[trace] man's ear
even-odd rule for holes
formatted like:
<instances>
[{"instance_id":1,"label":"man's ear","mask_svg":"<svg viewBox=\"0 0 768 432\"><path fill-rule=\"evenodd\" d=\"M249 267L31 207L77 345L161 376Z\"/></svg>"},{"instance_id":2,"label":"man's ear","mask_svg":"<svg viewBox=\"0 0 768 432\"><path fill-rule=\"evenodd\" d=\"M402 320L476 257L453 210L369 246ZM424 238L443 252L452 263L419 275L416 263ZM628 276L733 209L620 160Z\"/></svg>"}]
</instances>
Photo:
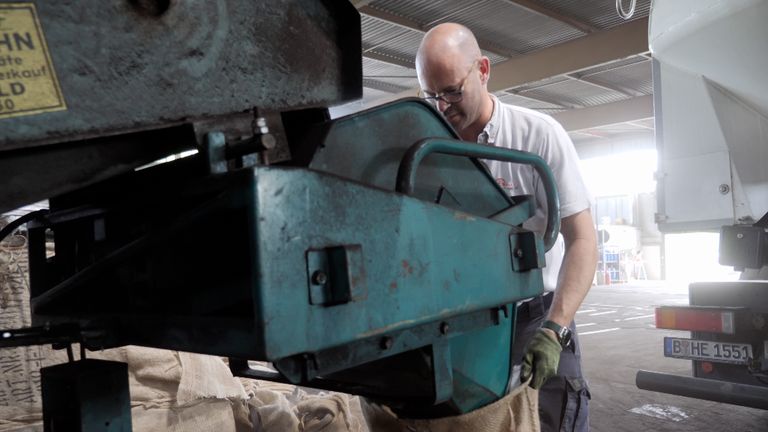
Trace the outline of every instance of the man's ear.
<instances>
[{"instance_id":1,"label":"man's ear","mask_svg":"<svg viewBox=\"0 0 768 432\"><path fill-rule=\"evenodd\" d=\"M482 56L479 60L480 64L479 69L481 73L481 83L486 86L490 77L490 59L486 56Z\"/></svg>"}]
</instances>

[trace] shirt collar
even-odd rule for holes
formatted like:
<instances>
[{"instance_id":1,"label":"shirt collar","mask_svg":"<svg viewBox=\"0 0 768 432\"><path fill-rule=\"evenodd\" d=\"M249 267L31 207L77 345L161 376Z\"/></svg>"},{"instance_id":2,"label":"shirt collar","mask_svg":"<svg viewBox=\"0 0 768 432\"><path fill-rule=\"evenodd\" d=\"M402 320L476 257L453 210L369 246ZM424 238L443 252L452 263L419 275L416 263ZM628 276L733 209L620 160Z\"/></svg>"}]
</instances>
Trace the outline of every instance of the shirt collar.
<instances>
[{"instance_id":1,"label":"shirt collar","mask_svg":"<svg viewBox=\"0 0 768 432\"><path fill-rule=\"evenodd\" d=\"M499 102L496 96L492 94L488 94L493 102L493 110L491 118L484 128L480 135L478 137L478 143L490 145L494 145L497 137L499 126L499 119L500 115Z\"/></svg>"}]
</instances>

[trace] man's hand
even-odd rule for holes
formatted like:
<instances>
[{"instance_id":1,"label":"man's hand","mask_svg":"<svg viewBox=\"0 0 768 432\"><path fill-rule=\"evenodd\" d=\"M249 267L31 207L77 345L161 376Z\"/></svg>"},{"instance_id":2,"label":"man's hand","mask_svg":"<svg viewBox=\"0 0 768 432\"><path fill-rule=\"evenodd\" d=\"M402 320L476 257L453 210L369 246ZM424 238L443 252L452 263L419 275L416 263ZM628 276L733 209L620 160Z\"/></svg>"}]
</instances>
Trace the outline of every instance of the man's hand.
<instances>
[{"instance_id":1,"label":"man's hand","mask_svg":"<svg viewBox=\"0 0 768 432\"><path fill-rule=\"evenodd\" d=\"M524 382L533 374L533 377L529 385L534 389L538 389L550 378L556 375L558 367L560 355L562 348L555 338L554 333L550 330L539 328L534 336L529 342L526 347L522 365L521 376L521 381Z\"/></svg>"}]
</instances>

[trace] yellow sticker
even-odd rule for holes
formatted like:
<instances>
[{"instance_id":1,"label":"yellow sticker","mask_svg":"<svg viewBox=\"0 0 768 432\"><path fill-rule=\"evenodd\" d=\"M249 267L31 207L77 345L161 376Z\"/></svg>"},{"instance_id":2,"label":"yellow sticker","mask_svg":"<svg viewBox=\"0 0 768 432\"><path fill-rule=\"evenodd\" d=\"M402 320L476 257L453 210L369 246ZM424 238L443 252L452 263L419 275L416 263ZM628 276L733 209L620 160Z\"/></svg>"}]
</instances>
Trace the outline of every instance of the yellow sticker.
<instances>
[{"instance_id":1,"label":"yellow sticker","mask_svg":"<svg viewBox=\"0 0 768 432\"><path fill-rule=\"evenodd\" d=\"M66 110L66 105L52 63L38 18L34 4L30 3L0 3L0 119L4 118L36 114L53 111Z\"/></svg>"}]
</instances>

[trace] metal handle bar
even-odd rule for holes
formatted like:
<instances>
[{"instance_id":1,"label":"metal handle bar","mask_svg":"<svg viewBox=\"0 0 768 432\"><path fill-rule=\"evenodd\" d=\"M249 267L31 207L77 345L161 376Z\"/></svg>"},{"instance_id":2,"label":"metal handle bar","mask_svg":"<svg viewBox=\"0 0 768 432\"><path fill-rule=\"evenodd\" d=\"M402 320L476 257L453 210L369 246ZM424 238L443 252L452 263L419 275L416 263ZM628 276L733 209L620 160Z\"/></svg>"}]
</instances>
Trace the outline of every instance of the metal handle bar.
<instances>
[{"instance_id":1,"label":"metal handle bar","mask_svg":"<svg viewBox=\"0 0 768 432\"><path fill-rule=\"evenodd\" d=\"M487 146L446 138L427 138L419 141L410 147L402 157L398 170L396 186L396 191L408 195L412 195L415 187L416 170L423 159L430 154L435 153L478 158L530 165L536 170L543 182L548 210L547 215L547 223L543 238L546 252L555 244L560 227L560 209L556 183L553 175L550 169L541 157L531 153L499 147Z\"/></svg>"}]
</instances>

